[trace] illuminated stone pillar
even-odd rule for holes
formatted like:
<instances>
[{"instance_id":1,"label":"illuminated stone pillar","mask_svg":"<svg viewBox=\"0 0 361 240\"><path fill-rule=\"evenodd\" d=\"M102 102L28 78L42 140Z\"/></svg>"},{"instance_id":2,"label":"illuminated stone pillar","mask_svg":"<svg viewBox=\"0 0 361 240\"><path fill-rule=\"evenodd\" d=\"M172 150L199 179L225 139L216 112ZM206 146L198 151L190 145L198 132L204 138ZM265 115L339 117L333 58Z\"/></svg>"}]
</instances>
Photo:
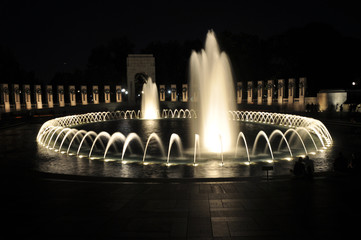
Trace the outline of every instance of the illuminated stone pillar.
<instances>
[{"instance_id":1,"label":"illuminated stone pillar","mask_svg":"<svg viewBox=\"0 0 361 240\"><path fill-rule=\"evenodd\" d=\"M262 102L263 98L263 81L258 81L257 84L257 104L262 104L263 100Z\"/></svg>"},{"instance_id":2,"label":"illuminated stone pillar","mask_svg":"<svg viewBox=\"0 0 361 240\"><path fill-rule=\"evenodd\" d=\"M54 106L53 98L53 94L52 85L47 85L46 89L47 99L48 108L53 108Z\"/></svg>"},{"instance_id":3,"label":"illuminated stone pillar","mask_svg":"<svg viewBox=\"0 0 361 240\"><path fill-rule=\"evenodd\" d=\"M42 109L42 96L41 85L37 85L33 86L35 87L35 94L36 108L38 109Z\"/></svg>"},{"instance_id":4,"label":"illuminated stone pillar","mask_svg":"<svg viewBox=\"0 0 361 240\"><path fill-rule=\"evenodd\" d=\"M81 99L82 105L86 105L88 104L87 95L87 86L85 85L81 85L80 89L81 93Z\"/></svg>"},{"instance_id":5,"label":"illuminated stone pillar","mask_svg":"<svg viewBox=\"0 0 361 240\"><path fill-rule=\"evenodd\" d=\"M69 92L70 106L76 106L76 92L75 87L74 85L70 85L69 88Z\"/></svg>"},{"instance_id":6,"label":"illuminated stone pillar","mask_svg":"<svg viewBox=\"0 0 361 240\"><path fill-rule=\"evenodd\" d=\"M109 103L111 102L110 97L110 87L109 85L105 85L104 88L104 101L105 103Z\"/></svg>"},{"instance_id":7,"label":"illuminated stone pillar","mask_svg":"<svg viewBox=\"0 0 361 240\"><path fill-rule=\"evenodd\" d=\"M237 82L237 100L236 98L237 104L241 104L242 102L242 82Z\"/></svg>"},{"instance_id":8,"label":"illuminated stone pillar","mask_svg":"<svg viewBox=\"0 0 361 240\"><path fill-rule=\"evenodd\" d=\"M300 104L304 104L305 102L305 95L307 83L307 78L303 77L299 79L299 102Z\"/></svg>"},{"instance_id":9,"label":"illuminated stone pillar","mask_svg":"<svg viewBox=\"0 0 361 240\"><path fill-rule=\"evenodd\" d=\"M274 81L272 80L268 80L267 83L266 87L267 91L267 105L271 105L273 101L274 84Z\"/></svg>"},{"instance_id":10,"label":"illuminated stone pillar","mask_svg":"<svg viewBox=\"0 0 361 240\"><path fill-rule=\"evenodd\" d=\"M172 84L171 87L171 101L173 102L177 101L177 89L175 84Z\"/></svg>"},{"instance_id":11,"label":"illuminated stone pillar","mask_svg":"<svg viewBox=\"0 0 361 240\"><path fill-rule=\"evenodd\" d=\"M186 84L182 84L182 101L184 102L188 102L188 91L189 93L188 89L188 85Z\"/></svg>"},{"instance_id":12,"label":"illuminated stone pillar","mask_svg":"<svg viewBox=\"0 0 361 240\"><path fill-rule=\"evenodd\" d=\"M247 86L247 103L249 104L253 103L253 83L252 81L248 81Z\"/></svg>"},{"instance_id":13,"label":"illuminated stone pillar","mask_svg":"<svg viewBox=\"0 0 361 240\"><path fill-rule=\"evenodd\" d=\"M95 104L99 104L99 90L97 85L93 85L92 87L93 93L93 103Z\"/></svg>"},{"instance_id":14,"label":"illuminated stone pillar","mask_svg":"<svg viewBox=\"0 0 361 240\"><path fill-rule=\"evenodd\" d=\"M32 108L31 101L31 92L30 85L26 84L24 85L23 86L24 95L25 107L28 111L29 110Z\"/></svg>"},{"instance_id":15,"label":"illuminated stone pillar","mask_svg":"<svg viewBox=\"0 0 361 240\"><path fill-rule=\"evenodd\" d=\"M160 85L160 89L159 93L160 97L160 101L165 101L165 94L166 90L165 89L165 85Z\"/></svg>"},{"instance_id":16,"label":"illuminated stone pillar","mask_svg":"<svg viewBox=\"0 0 361 240\"><path fill-rule=\"evenodd\" d=\"M8 84L1 84L2 97L3 103L4 101L5 112L10 112L10 102L9 91Z\"/></svg>"},{"instance_id":17,"label":"illuminated stone pillar","mask_svg":"<svg viewBox=\"0 0 361 240\"><path fill-rule=\"evenodd\" d=\"M64 107L65 105L64 90L64 89L63 85L58 85L57 88L58 97L59 107Z\"/></svg>"},{"instance_id":18,"label":"illuminated stone pillar","mask_svg":"<svg viewBox=\"0 0 361 240\"><path fill-rule=\"evenodd\" d=\"M20 84L13 84L13 92L14 96L15 110L17 111L21 110L20 92L19 85Z\"/></svg>"},{"instance_id":19,"label":"illuminated stone pillar","mask_svg":"<svg viewBox=\"0 0 361 240\"><path fill-rule=\"evenodd\" d=\"M294 78L290 78L288 81L288 103L294 103L295 87L295 80Z\"/></svg>"},{"instance_id":20,"label":"illuminated stone pillar","mask_svg":"<svg viewBox=\"0 0 361 240\"><path fill-rule=\"evenodd\" d=\"M121 85L116 85L116 102L120 103L121 101L122 103L122 96Z\"/></svg>"},{"instance_id":21,"label":"illuminated stone pillar","mask_svg":"<svg viewBox=\"0 0 361 240\"><path fill-rule=\"evenodd\" d=\"M278 79L278 87L277 85L278 91L278 103L281 104L283 103L283 101L285 90L285 86L284 82L285 83L284 79Z\"/></svg>"}]
</instances>

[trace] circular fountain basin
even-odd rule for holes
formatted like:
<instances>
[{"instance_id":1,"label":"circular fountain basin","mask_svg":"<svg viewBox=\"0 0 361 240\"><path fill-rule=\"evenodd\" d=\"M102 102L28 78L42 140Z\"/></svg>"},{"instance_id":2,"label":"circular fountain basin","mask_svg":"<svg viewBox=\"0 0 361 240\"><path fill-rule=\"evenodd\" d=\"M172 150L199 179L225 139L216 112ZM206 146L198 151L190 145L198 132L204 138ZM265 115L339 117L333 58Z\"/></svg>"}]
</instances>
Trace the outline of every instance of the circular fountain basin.
<instances>
[{"instance_id":1,"label":"circular fountain basin","mask_svg":"<svg viewBox=\"0 0 361 240\"><path fill-rule=\"evenodd\" d=\"M201 137L190 128L197 117L195 113L187 115L182 111L168 111L162 113L162 119L150 120L138 119L139 115L134 112L128 115L120 112L114 113L94 113L72 116L51 120L45 123L39 132L37 139L39 143L39 155L38 170L53 173L110 177L135 178L220 178L258 176L265 175L261 168L266 165L275 166L270 174L279 175L290 174L294 159L300 156L310 155L315 162L316 171L327 171L330 165L325 161L327 149L332 143L332 139L321 122L313 119L291 115L253 112L230 112L230 121L234 121L238 133L238 138L234 140L235 148L232 152L216 153L202 152L202 147L196 144L196 139Z\"/></svg>"}]
</instances>

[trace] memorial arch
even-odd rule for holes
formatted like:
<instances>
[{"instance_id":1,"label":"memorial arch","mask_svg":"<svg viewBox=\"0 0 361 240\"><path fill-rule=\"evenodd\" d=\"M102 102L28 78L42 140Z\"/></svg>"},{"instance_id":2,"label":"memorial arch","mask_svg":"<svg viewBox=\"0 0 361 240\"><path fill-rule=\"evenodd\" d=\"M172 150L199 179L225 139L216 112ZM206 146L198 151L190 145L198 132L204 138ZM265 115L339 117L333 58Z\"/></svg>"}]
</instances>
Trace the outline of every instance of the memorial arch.
<instances>
[{"instance_id":1,"label":"memorial arch","mask_svg":"<svg viewBox=\"0 0 361 240\"><path fill-rule=\"evenodd\" d=\"M127 77L128 97L128 101L132 103L136 102L135 101L136 95L136 81L138 81L146 76L147 76L151 77L153 82L155 82L155 59L152 54L129 54L127 58Z\"/></svg>"}]
</instances>

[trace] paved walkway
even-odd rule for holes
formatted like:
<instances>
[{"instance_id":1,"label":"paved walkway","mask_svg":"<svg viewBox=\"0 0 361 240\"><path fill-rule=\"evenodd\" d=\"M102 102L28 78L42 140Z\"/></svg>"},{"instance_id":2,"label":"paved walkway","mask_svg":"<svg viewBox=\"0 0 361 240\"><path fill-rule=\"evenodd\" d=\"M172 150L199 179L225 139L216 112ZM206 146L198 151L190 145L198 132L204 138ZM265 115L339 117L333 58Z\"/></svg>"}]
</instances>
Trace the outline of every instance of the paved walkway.
<instances>
[{"instance_id":1,"label":"paved walkway","mask_svg":"<svg viewBox=\"0 0 361 240\"><path fill-rule=\"evenodd\" d=\"M320 173L314 180L294 179L290 176L286 177L276 177L268 182L261 178L238 179L234 181L220 182L215 179L210 182L184 181L176 182L159 181L155 183L149 182L124 182L113 179L97 179L89 177L62 177L55 175L37 174L32 171L31 158L35 157L32 153L36 147L35 141L36 131L26 126L0 131L0 184L1 198L0 213L4 223L0 225L2 239L14 239L18 237L36 239L194 239L305 239L309 237L341 237L345 239L359 235L359 220L361 212L360 175L342 175L331 173ZM359 149L359 131L352 127L335 125L331 128L335 141L335 148L349 154Z\"/></svg>"},{"instance_id":2,"label":"paved walkway","mask_svg":"<svg viewBox=\"0 0 361 240\"><path fill-rule=\"evenodd\" d=\"M346 236L358 233L358 220L360 216L360 187L357 176L337 175L318 176L314 180L296 179L274 179L270 181L260 180L232 182L209 182L149 183L97 182L90 178L57 179L40 177L33 174L20 174L11 179L2 180L2 198L7 200L1 207L2 216L6 221L5 230L10 231L11 240L14 236L53 239L276 239L336 236Z\"/></svg>"}]
</instances>

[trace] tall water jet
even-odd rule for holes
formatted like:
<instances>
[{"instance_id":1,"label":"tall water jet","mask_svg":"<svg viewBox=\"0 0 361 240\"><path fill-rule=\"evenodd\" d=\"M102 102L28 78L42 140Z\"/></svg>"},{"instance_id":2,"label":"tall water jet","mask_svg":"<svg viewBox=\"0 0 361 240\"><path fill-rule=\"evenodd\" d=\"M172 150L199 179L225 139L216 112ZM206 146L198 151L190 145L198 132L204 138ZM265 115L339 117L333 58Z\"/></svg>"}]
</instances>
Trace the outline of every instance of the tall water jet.
<instances>
[{"instance_id":1,"label":"tall water jet","mask_svg":"<svg viewBox=\"0 0 361 240\"><path fill-rule=\"evenodd\" d=\"M144 84L142 91L141 110L143 119L155 119L159 118L159 105L158 92L156 84L149 76L147 80Z\"/></svg>"},{"instance_id":2,"label":"tall water jet","mask_svg":"<svg viewBox=\"0 0 361 240\"><path fill-rule=\"evenodd\" d=\"M236 137L235 132L234 122L229 120L229 116L228 111L236 109L235 102L234 86L231 68L229 59L226 53L220 51L215 35L213 31L209 31L206 38L205 48L198 53L193 51L190 58L190 85L192 96L192 101L195 103L193 107L197 109L200 113L197 124L193 127L195 131L199 132L202 148L209 152L223 152L231 151ZM220 145L219 138L220 135L222 139L222 146Z\"/></svg>"}]
</instances>

